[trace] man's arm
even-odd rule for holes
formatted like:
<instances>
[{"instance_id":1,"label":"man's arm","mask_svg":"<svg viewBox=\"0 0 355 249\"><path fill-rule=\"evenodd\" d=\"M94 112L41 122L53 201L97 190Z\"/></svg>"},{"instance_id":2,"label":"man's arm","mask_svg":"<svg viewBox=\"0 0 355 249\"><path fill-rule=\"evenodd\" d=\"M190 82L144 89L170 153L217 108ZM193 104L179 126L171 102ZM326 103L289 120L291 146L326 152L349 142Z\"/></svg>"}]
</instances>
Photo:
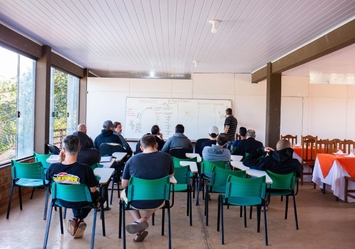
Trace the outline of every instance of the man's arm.
<instances>
[{"instance_id":1,"label":"man's arm","mask_svg":"<svg viewBox=\"0 0 355 249\"><path fill-rule=\"evenodd\" d=\"M123 180L122 178L121 183L122 188L126 188L128 185L128 180L124 179Z\"/></svg>"},{"instance_id":2,"label":"man's arm","mask_svg":"<svg viewBox=\"0 0 355 249\"><path fill-rule=\"evenodd\" d=\"M161 151L164 152L165 152L169 153L169 149L171 141L171 139L168 139L165 143Z\"/></svg>"},{"instance_id":3,"label":"man's arm","mask_svg":"<svg viewBox=\"0 0 355 249\"><path fill-rule=\"evenodd\" d=\"M229 125L225 125L224 129L224 133L228 133L230 126Z\"/></svg>"}]
</instances>

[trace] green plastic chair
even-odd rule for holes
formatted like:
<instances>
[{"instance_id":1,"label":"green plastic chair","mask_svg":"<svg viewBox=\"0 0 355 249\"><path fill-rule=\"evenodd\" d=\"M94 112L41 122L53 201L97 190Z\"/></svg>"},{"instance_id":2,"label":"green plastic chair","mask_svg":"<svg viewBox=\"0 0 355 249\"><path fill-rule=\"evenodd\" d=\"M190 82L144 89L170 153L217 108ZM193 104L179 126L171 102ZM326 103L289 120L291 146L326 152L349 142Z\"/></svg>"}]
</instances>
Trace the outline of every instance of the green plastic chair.
<instances>
[{"instance_id":1,"label":"green plastic chair","mask_svg":"<svg viewBox=\"0 0 355 249\"><path fill-rule=\"evenodd\" d=\"M209 193L225 193L225 190L227 182L229 175L232 175L238 177L246 178L246 171L239 171L241 170L235 171L228 170L218 167L214 166L212 170L212 171L209 183L206 185L205 198L205 210L206 222L206 226L208 226L209 208Z\"/></svg>"},{"instance_id":2,"label":"green plastic chair","mask_svg":"<svg viewBox=\"0 0 355 249\"><path fill-rule=\"evenodd\" d=\"M198 188L196 200L196 206L200 205L199 204L199 194L201 190L201 187L203 191L203 199L204 197L204 187L201 186L205 184L204 183L205 180L209 181L212 173L212 170L214 166L222 168L227 170L229 166L229 162L222 161L218 162L211 162L203 159L201 163L200 177L199 178L198 184Z\"/></svg>"},{"instance_id":3,"label":"green plastic chair","mask_svg":"<svg viewBox=\"0 0 355 249\"><path fill-rule=\"evenodd\" d=\"M266 209L265 200L266 196L266 178L265 176L257 178L243 178L230 175L227 180L225 194L220 194L218 198L219 203L218 207L217 226L217 230L218 232L221 226L221 244L224 245L224 226L223 207L224 205L231 206L243 206L245 214L246 214L246 206L257 206L257 232L260 232L260 220L261 206L263 206L265 211ZM268 245L267 222L266 212L263 211L264 215L265 244ZM244 216L244 225L246 228L246 215Z\"/></svg>"},{"instance_id":4,"label":"green plastic chair","mask_svg":"<svg viewBox=\"0 0 355 249\"><path fill-rule=\"evenodd\" d=\"M45 235L43 246L44 249L48 246L47 245L53 209L53 208L58 207L59 209L59 216L60 220L61 234L64 234L62 212L62 208L69 208L71 207L61 204L63 203L58 200L62 200L68 202L79 202L83 204L82 208L92 208L94 209L91 238L90 248L93 249L94 247L95 234L96 224L97 208L96 203L92 202L90 191L86 184L61 184L53 181L52 186L52 199L48 216ZM105 236L105 226L104 211L101 207L101 216L102 224L103 236ZM102 207L102 202L100 206Z\"/></svg>"},{"instance_id":5,"label":"green plastic chair","mask_svg":"<svg viewBox=\"0 0 355 249\"><path fill-rule=\"evenodd\" d=\"M182 159L184 158L179 158L172 156L171 157L173 161L174 168L178 168L183 167L180 164L181 161L190 161L198 163L197 162L197 158L188 158ZM195 198L195 190L197 189L196 185L197 181L197 174L194 174L196 173L190 171L189 174L190 178L192 178L192 184L193 198Z\"/></svg>"},{"instance_id":6,"label":"green plastic chair","mask_svg":"<svg viewBox=\"0 0 355 249\"><path fill-rule=\"evenodd\" d=\"M96 163L90 166L92 169L93 170L97 168L101 168L104 166L102 164Z\"/></svg>"},{"instance_id":7,"label":"green plastic chair","mask_svg":"<svg viewBox=\"0 0 355 249\"><path fill-rule=\"evenodd\" d=\"M22 198L21 189L22 187L27 188L31 188L46 187L46 194L44 212L43 218L45 221L46 217L48 204L49 190L49 182L45 178L44 172L44 168L41 162L27 163L22 163L12 160L11 162L12 182L10 190L9 202L8 205L7 214L6 218L9 219L10 212L13 194L14 187L19 187L19 194L20 210L22 210ZM32 199L33 195L33 190L30 198Z\"/></svg>"},{"instance_id":8,"label":"green plastic chair","mask_svg":"<svg viewBox=\"0 0 355 249\"><path fill-rule=\"evenodd\" d=\"M267 193L269 197L272 196L286 196L285 217L285 219L287 219L288 209L288 202L289 196L292 196L293 200L296 229L297 230L299 229L298 224L297 212L295 195L296 195L294 190L295 188L296 182L297 180L296 173L294 172L287 174L277 174L270 171L267 171L268 176L269 175L273 182L271 185L271 187L267 189Z\"/></svg>"},{"instance_id":9,"label":"green plastic chair","mask_svg":"<svg viewBox=\"0 0 355 249\"><path fill-rule=\"evenodd\" d=\"M165 200L165 204L162 208L162 235L164 235L165 213L165 209L167 209L168 217L168 248L171 249L171 232L170 209L170 183L169 176L161 178L152 180L142 179L134 177L130 178L127 188L127 203L121 199L120 202L119 228L118 238L123 237L122 242L122 248L126 249L125 219L125 211L132 209L131 204L132 201L141 200L149 201L150 200Z\"/></svg>"},{"instance_id":10,"label":"green plastic chair","mask_svg":"<svg viewBox=\"0 0 355 249\"><path fill-rule=\"evenodd\" d=\"M188 166L183 167L179 166L181 167L175 167L174 170L174 176L177 181L177 184L174 184L174 190L171 189L171 191L176 192L186 192L187 194L187 216L189 216L190 220L190 226L192 226L192 196L191 198L192 187L190 183L190 170Z\"/></svg>"},{"instance_id":11,"label":"green plastic chair","mask_svg":"<svg viewBox=\"0 0 355 249\"><path fill-rule=\"evenodd\" d=\"M34 152L34 157L36 162L41 162L45 170L45 173L46 171L50 165L51 164L46 161L51 155L52 154L41 154Z\"/></svg>"}]
</instances>

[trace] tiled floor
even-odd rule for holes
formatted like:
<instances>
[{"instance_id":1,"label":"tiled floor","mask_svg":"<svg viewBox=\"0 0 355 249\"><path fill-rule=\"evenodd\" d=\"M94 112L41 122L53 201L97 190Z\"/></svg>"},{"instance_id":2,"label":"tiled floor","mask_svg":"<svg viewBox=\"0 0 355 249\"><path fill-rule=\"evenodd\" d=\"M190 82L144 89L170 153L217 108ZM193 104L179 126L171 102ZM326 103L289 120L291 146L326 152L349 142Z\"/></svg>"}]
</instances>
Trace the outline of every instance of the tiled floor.
<instances>
[{"instance_id":1,"label":"tiled floor","mask_svg":"<svg viewBox=\"0 0 355 249\"><path fill-rule=\"evenodd\" d=\"M312 185L308 183L301 187L297 200L297 204L300 230L296 231L291 200L290 204L288 221L284 219L284 207L285 201L281 202L279 198L273 198L267 214L268 218L269 247L282 249L289 248L343 248L354 248L355 242L355 204L350 204L339 201L335 201L335 197L330 193L323 195L319 189L314 190ZM172 242L173 248L182 248L186 249L195 248L199 249L210 248L264 248L264 227L261 223L261 233L256 233L256 213L252 220L248 220L248 227L244 228L243 219L239 217L239 208L231 207L229 210L225 209L225 246L220 245L220 233L216 231L217 194L212 194L210 204L210 225L205 227L203 206L193 206L193 226L189 227L189 220L186 214L186 193L177 193L175 204L172 210ZM21 212L15 201L10 214L10 219L6 221L6 214L1 214L0 221L0 248L42 248L46 222L42 218L43 214L44 190L38 190L31 201L27 195ZM65 231L64 235L60 235L59 221L57 212L53 212L52 224L47 248L89 248L91 235L92 213L87 220L88 227L82 239L75 240ZM105 212L106 220L106 237L102 237L101 223L98 218L95 241L95 248L122 248L122 242L118 237L118 200L116 195L115 203L110 211ZM149 234L143 243L132 243L133 235L127 234L127 248L152 248L156 249L167 248L167 235L160 236L160 210L156 217L156 225L148 228ZM127 222L131 221L127 213Z\"/></svg>"}]
</instances>

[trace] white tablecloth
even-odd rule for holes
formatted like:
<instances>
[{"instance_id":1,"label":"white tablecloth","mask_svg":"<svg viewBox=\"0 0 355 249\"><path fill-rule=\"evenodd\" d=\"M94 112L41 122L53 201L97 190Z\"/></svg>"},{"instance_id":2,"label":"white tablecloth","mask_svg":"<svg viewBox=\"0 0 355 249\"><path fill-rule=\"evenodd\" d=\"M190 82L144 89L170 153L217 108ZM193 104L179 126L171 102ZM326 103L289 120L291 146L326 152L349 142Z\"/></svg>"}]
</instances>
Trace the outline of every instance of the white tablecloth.
<instances>
[{"instance_id":1,"label":"white tablecloth","mask_svg":"<svg viewBox=\"0 0 355 249\"><path fill-rule=\"evenodd\" d=\"M324 178L318 158L316 158L313 174L312 181L316 183L320 188L323 188L323 183L325 183L327 189L332 191L335 196L344 201L344 191L345 181L344 177L349 175L339 163L335 160L334 161L330 170L327 176ZM355 183L353 182L349 182L348 189L355 189ZM355 199L348 197L348 202L355 202Z\"/></svg>"}]
</instances>

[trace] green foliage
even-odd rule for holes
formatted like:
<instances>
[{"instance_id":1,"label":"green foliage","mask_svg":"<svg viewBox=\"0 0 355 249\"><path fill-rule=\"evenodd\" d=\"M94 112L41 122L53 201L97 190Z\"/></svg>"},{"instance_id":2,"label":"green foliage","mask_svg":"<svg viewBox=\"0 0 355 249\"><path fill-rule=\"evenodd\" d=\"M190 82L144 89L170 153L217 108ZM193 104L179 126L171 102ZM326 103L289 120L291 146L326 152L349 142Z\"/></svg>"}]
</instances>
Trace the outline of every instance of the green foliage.
<instances>
[{"instance_id":1,"label":"green foliage","mask_svg":"<svg viewBox=\"0 0 355 249\"><path fill-rule=\"evenodd\" d=\"M5 151L9 150L13 146L15 145L16 137L16 117L17 117L16 113L17 105L16 107L17 91L17 87L15 78L12 78L8 80L0 80L0 154Z\"/></svg>"},{"instance_id":2,"label":"green foliage","mask_svg":"<svg viewBox=\"0 0 355 249\"><path fill-rule=\"evenodd\" d=\"M67 94L68 76L67 74L61 71L55 69L54 78L54 110L56 117L54 121L54 130L59 129L65 129L66 127L67 115Z\"/></svg>"}]
</instances>

